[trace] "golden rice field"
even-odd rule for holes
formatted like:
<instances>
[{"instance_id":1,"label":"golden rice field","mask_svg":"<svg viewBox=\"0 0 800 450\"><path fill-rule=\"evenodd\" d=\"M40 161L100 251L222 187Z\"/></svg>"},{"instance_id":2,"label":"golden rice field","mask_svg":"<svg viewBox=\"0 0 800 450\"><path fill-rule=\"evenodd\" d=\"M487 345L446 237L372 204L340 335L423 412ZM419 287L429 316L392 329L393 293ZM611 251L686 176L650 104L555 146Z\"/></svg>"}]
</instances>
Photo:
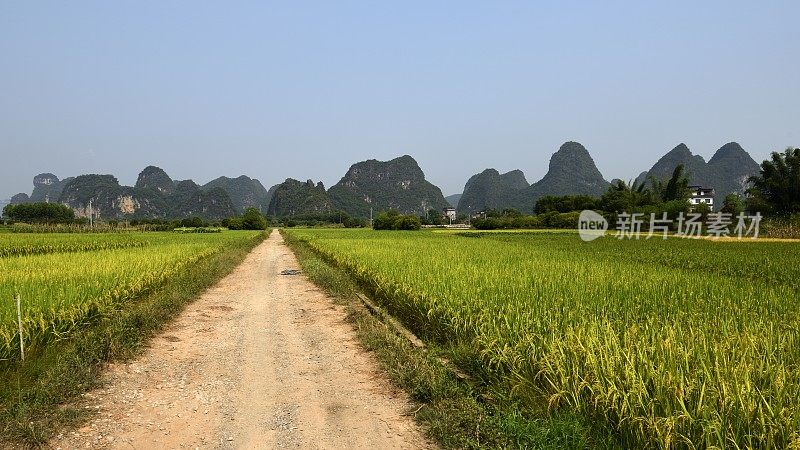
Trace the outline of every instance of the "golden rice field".
<instances>
[{"instance_id":1,"label":"golden rice field","mask_svg":"<svg viewBox=\"0 0 800 450\"><path fill-rule=\"evenodd\" d=\"M194 262L211 255L236 241L255 239L259 232L227 231L222 233L195 234L162 233L150 232L146 233L30 234L0 233L0 360L19 358L19 335L14 297L18 292L22 303L23 338L26 348L32 350L46 342L68 336L70 332L110 314L180 271L189 270Z\"/></svg>"},{"instance_id":2,"label":"golden rice field","mask_svg":"<svg viewBox=\"0 0 800 450\"><path fill-rule=\"evenodd\" d=\"M475 364L468 367L495 396L518 402L531 415L568 411L595 423L604 423L622 446L633 448L775 448L800 447L800 244L788 242L747 242L727 243L678 239L643 241L621 241L607 237L586 244L570 233L490 233L378 232L370 230L288 230L329 260L349 271L415 332L442 347L456 348Z\"/></svg>"}]
</instances>

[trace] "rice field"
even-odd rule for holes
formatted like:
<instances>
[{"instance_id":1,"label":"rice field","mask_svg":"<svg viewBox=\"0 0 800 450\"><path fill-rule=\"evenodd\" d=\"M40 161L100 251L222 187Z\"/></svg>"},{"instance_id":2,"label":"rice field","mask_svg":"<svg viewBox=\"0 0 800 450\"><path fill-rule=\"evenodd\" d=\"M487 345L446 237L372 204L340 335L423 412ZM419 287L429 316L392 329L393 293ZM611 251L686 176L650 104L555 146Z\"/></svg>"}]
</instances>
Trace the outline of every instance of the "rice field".
<instances>
[{"instance_id":1,"label":"rice field","mask_svg":"<svg viewBox=\"0 0 800 450\"><path fill-rule=\"evenodd\" d=\"M636 448L800 448L800 244L789 242L715 242L706 240L624 241L608 238L586 243L569 233L483 233L377 232L370 230L295 229L288 231L334 263L346 269L419 335L443 348L459 349L459 361L473 360L468 368L483 381L494 397L516 402L531 415L568 411L595 423L604 423L622 446Z\"/></svg>"},{"instance_id":2,"label":"rice field","mask_svg":"<svg viewBox=\"0 0 800 450\"><path fill-rule=\"evenodd\" d=\"M35 351L36 347L51 341L67 337L73 331L108 316L180 271L189 270L192 264L237 241L257 238L259 232L227 231L222 233L200 234L181 234L168 232L85 234L3 234L0 240L0 360L19 358L19 335L14 297L17 293L21 296L23 330L22 334L26 349Z\"/></svg>"},{"instance_id":3,"label":"rice field","mask_svg":"<svg viewBox=\"0 0 800 450\"><path fill-rule=\"evenodd\" d=\"M97 234L92 233L76 234L27 234L5 233L0 236L0 258L8 256L18 256L53 253L77 252L136 247L143 247L152 242L153 238L145 238L144 233L119 233Z\"/></svg>"}]
</instances>

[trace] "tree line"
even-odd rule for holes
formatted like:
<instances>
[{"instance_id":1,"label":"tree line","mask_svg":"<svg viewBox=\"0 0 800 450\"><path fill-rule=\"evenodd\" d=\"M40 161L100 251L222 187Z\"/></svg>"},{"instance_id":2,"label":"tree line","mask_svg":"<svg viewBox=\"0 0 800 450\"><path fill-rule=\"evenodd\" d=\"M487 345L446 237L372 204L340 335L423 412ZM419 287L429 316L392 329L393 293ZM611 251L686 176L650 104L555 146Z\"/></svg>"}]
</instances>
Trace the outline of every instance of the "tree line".
<instances>
[{"instance_id":1,"label":"tree line","mask_svg":"<svg viewBox=\"0 0 800 450\"><path fill-rule=\"evenodd\" d=\"M170 230L176 228L202 228L218 226L236 230L265 230L269 224L268 219L255 208L247 208L242 215L226 218L220 221L210 221L200 217L191 217L180 219L167 220L159 219L132 219L127 221L130 226L148 225L148 229ZM38 203L10 204L3 207L3 216L6 221L33 224L86 224L88 220L84 217L77 217L72 209L65 205L57 203L36 202ZM110 220L108 224L116 225L119 221Z\"/></svg>"}]
</instances>

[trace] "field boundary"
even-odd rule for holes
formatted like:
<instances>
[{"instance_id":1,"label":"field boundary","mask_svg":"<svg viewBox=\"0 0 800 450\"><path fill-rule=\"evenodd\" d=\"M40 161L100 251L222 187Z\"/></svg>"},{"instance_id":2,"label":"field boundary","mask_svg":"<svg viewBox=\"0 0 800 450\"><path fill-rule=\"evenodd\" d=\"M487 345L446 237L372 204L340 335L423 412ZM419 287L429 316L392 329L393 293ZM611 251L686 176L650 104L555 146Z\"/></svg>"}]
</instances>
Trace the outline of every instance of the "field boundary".
<instances>
[{"instance_id":1,"label":"field boundary","mask_svg":"<svg viewBox=\"0 0 800 450\"><path fill-rule=\"evenodd\" d=\"M140 353L149 340L203 292L233 270L247 254L268 236L267 231L251 239L238 241L194 263L190 270L184 270L144 294L101 322L75 332L68 340L49 345L22 365L17 361L0 363L0 432L0 448L20 448L44 445L56 431L83 423L90 413L81 405L81 394L97 386L107 363L129 360Z\"/></svg>"},{"instance_id":2,"label":"field boundary","mask_svg":"<svg viewBox=\"0 0 800 450\"><path fill-rule=\"evenodd\" d=\"M399 334L407 339L412 346L422 349L426 347L425 343L404 326L396 319L384 311L361 292L357 292L356 297L375 315L387 323Z\"/></svg>"},{"instance_id":3,"label":"field boundary","mask_svg":"<svg viewBox=\"0 0 800 450\"><path fill-rule=\"evenodd\" d=\"M427 347L425 343L412 332L405 327L395 318L378 306L362 293L357 291L356 296L377 318L390 326L398 334L403 337L413 346L427 353ZM448 359L435 354L435 358L451 372L455 377L468 383L473 384L474 382L473 378L453 365Z\"/></svg>"}]
</instances>

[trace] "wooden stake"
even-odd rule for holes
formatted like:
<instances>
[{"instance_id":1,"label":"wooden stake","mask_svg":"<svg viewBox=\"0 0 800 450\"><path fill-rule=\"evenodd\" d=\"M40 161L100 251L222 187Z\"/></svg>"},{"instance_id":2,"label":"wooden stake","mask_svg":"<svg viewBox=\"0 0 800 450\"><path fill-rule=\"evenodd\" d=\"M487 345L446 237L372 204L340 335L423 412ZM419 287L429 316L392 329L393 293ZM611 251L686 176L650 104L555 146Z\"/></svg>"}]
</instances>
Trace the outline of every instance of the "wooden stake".
<instances>
[{"instance_id":1,"label":"wooden stake","mask_svg":"<svg viewBox=\"0 0 800 450\"><path fill-rule=\"evenodd\" d=\"M21 300L18 292L15 299L16 301L17 315L19 331L20 349L21 355L21 359L24 363L25 358L24 347L23 334L23 330L21 318Z\"/></svg>"}]
</instances>

